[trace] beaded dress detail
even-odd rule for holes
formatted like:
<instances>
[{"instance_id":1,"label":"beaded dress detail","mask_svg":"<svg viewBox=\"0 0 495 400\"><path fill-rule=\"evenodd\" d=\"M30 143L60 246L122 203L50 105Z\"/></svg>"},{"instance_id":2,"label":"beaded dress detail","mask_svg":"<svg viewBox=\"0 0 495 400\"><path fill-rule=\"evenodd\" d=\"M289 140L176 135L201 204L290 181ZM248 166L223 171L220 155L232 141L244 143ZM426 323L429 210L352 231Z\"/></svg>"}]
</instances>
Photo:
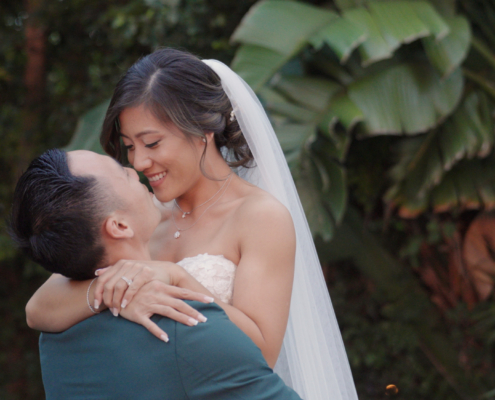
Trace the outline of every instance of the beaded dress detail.
<instances>
[{"instance_id":1,"label":"beaded dress detail","mask_svg":"<svg viewBox=\"0 0 495 400\"><path fill-rule=\"evenodd\" d=\"M222 255L210 255L206 253L191 257L186 258L176 263L183 268L201 284L225 303L232 304L234 278L237 266L231 261L227 259Z\"/></svg>"}]
</instances>

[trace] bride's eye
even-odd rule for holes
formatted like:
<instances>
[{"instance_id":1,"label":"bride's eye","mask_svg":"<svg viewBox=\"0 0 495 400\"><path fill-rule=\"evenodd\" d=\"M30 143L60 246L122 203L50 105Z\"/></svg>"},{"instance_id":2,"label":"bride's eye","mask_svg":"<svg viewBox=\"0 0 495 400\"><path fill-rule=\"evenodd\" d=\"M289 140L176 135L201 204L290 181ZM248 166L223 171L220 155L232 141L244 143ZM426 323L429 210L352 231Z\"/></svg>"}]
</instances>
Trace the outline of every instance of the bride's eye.
<instances>
[{"instance_id":1,"label":"bride's eye","mask_svg":"<svg viewBox=\"0 0 495 400\"><path fill-rule=\"evenodd\" d=\"M124 145L124 146L127 151L131 151L133 150L133 146L132 144L130 145Z\"/></svg>"},{"instance_id":2,"label":"bride's eye","mask_svg":"<svg viewBox=\"0 0 495 400\"><path fill-rule=\"evenodd\" d=\"M160 141L157 141L149 144L145 144L145 147L148 148L153 148L157 146Z\"/></svg>"}]
</instances>

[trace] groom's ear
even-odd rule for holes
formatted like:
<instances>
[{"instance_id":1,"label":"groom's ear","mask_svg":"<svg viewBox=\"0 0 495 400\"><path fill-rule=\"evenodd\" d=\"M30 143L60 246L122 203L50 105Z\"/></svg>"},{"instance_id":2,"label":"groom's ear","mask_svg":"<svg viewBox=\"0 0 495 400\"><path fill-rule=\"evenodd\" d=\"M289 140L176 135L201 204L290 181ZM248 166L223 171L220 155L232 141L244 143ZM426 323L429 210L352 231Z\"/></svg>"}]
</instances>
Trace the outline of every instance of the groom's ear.
<instances>
[{"instance_id":1,"label":"groom's ear","mask_svg":"<svg viewBox=\"0 0 495 400\"><path fill-rule=\"evenodd\" d=\"M125 219L121 216L115 213L114 213L108 217L103 224L103 228L106 235L113 239L129 239L134 237L134 233L131 227Z\"/></svg>"}]
</instances>

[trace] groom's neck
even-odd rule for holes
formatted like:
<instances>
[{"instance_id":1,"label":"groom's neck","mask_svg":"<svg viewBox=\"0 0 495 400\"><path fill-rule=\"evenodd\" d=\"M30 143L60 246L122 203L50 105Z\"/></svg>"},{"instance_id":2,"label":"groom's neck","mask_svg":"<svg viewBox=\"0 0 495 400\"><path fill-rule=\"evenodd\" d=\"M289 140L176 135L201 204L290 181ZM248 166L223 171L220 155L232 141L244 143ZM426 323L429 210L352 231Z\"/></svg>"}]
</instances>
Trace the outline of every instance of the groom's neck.
<instances>
[{"instance_id":1,"label":"groom's neck","mask_svg":"<svg viewBox=\"0 0 495 400\"><path fill-rule=\"evenodd\" d=\"M126 242L124 243L118 243L108 246L107 247L107 261L109 265L113 265L121 260L143 260L141 261L151 260L148 243L132 243Z\"/></svg>"}]
</instances>

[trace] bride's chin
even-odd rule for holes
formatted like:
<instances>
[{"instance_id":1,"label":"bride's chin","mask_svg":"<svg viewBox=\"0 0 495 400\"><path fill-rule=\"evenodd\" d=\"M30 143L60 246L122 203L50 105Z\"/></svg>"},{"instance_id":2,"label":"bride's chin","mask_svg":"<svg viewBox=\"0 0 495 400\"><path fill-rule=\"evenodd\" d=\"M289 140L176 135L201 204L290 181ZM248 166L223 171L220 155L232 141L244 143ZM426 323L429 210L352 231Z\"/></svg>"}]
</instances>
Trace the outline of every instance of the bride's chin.
<instances>
[{"instance_id":1,"label":"bride's chin","mask_svg":"<svg viewBox=\"0 0 495 400\"><path fill-rule=\"evenodd\" d=\"M174 200L176 198L168 194L160 193L160 191L154 190L154 200L157 201L162 204L168 203Z\"/></svg>"}]
</instances>

